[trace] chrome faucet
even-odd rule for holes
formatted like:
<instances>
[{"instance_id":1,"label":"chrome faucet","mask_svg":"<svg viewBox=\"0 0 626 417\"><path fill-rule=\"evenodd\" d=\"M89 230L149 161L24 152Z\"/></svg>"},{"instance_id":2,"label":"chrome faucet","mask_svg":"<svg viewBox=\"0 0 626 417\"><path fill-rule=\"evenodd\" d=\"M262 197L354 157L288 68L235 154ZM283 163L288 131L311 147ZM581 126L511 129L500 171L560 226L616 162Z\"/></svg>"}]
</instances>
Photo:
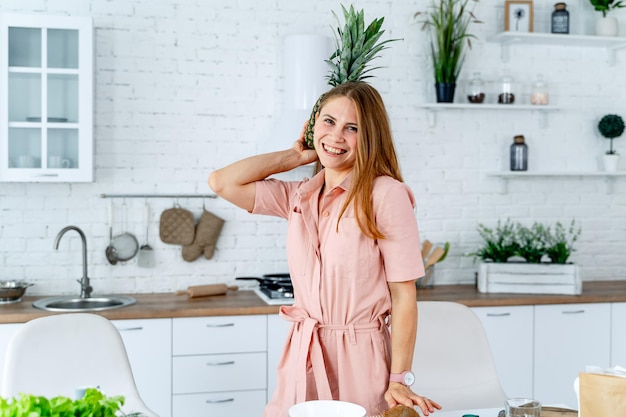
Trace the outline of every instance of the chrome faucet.
<instances>
[{"instance_id":1,"label":"chrome faucet","mask_svg":"<svg viewBox=\"0 0 626 417\"><path fill-rule=\"evenodd\" d=\"M87 245L85 235L81 229L75 226L67 226L60 231L57 235L54 242L54 249L58 251L59 244L62 237L66 232L70 230L74 230L80 235L82 242L83 268L83 275L82 279L77 281L81 286L81 291L80 298L90 298L93 289L90 285L90 280L87 273Z\"/></svg>"}]
</instances>

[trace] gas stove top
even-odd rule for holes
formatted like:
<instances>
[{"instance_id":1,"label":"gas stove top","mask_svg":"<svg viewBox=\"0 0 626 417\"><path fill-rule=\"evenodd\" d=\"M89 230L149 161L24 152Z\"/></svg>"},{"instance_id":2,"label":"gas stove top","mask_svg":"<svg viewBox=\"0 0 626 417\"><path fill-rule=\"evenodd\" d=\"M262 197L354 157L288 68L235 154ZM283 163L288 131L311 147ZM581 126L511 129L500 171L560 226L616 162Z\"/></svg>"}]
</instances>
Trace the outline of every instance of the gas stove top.
<instances>
[{"instance_id":1,"label":"gas stove top","mask_svg":"<svg viewBox=\"0 0 626 417\"><path fill-rule=\"evenodd\" d=\"M268 304L276 305L293 304L294 302L293 288L290 277L288 273L281 273L279 274L267 274L260 277L237 277L236 280L255 280L259 282L259 285L254 290L260 298Z\"/></svg>"}]
</instances>

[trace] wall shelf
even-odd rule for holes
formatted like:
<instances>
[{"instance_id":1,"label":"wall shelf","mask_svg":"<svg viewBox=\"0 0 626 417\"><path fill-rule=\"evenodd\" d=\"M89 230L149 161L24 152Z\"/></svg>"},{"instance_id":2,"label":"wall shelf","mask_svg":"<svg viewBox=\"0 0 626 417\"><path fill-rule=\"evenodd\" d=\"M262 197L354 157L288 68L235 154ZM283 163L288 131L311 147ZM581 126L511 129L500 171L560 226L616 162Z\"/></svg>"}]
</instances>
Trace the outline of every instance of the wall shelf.
<instances>
[{"instance_id":1,"label":"wall shelf","mask_svg":"<svg viewBox=\"0 0 626 417\"><path fill-rule=\"evenodd\" d=\"M586 177L605 178L606 190L607 194L613 193L613 184L615 179L620 178L626 178L626 171L608 172L580 171L495 171L495 172L486 172L487 177L495 177L500 179L499 193L504 194L508 192L508 180L524 178L555 178L559 177L563 178L582 177L580 178Z\"/></svg>"},{"instance_id":2,"label":"wall shelf","mask_svg":"<svg viewBox=\"0 0 626 417\"><path fill-rule=\"evenodd\" d=\"M613 65L615 61L615 51L626 47L626 38L577 35L568 35L544 33L501 32L487 39L488 42L500 43L501 49L501 61L508 62L510 55L509 53L510 45L552 45L570 47L577 47L604 48L607 52L607 59L609 64Z\"/></svg>"},{"instance_id":3,"label":"wall shelf","mask_svg":"<svg viewBox=\"0 0 626 417\"><path fill-rule=\"evenodd\" d=\"M436 126L436 111L453 110L466 110L464 109L475 110L522 111L535 111L540 113L540 127L547 127L547 113L551 111L558 111L560 108L550 105L532 105L510 104L482 104L460 103L428 103L417 106L427 110L428 123L431 128Z\"/></svg>"}]
</instances>

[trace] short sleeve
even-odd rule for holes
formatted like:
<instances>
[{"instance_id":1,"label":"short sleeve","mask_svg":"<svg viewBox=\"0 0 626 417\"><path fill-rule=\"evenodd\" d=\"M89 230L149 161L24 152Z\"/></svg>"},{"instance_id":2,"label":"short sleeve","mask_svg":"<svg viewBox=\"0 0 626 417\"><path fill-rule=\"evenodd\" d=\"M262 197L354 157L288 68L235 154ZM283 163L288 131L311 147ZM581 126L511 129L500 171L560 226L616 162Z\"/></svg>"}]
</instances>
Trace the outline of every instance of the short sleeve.
<instances>
[{"instance_id":1,"label":"short sleeve","mask_svg":"<svg viewBox=\"0 0 626 417\"><path fill-rule=\"evenodd\" d=\"M395 282L414 280L424 275L424 267L420 249L419 232L414 210L414 196L407 184L388 178L379 186L375 185L374 192L374 204L377 226L386 238L378 240L378 245L383 259L385 272L388 281Z\"/></svg>"},{"instance_id":2,"label":"short sleeve","mask_svg":"<svg viewBox=\"0 0 626 417\"><path fill-rule=\"evenodd\" d=\"M290 209L290 201L294 191L297 187L298 183L294 182L287 182L274 179L267 179L256 182L255 200L252 212L254 214L271 215L287 219Z\"/></svg>"}]
</instances>

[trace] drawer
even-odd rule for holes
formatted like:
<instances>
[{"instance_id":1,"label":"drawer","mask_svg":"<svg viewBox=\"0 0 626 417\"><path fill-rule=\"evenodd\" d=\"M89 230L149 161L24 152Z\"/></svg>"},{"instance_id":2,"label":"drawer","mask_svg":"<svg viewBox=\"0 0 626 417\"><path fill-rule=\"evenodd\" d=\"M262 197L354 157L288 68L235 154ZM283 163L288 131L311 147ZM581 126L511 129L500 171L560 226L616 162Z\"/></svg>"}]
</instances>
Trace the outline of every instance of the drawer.
<instances>
[{"instance_id":1,"label":"drawer","mask_svg":"<svg viewBox=\"0 0 626 417\"><path fill-rule=\"evenodd\" d=\"M173 355L193 355L250 352L265 352L267 348L267 319L265 315L254 315L250 316L233 316L186 318L174 318L173 323Z\"/></svg>"},{"instance_id":2,"label":"drawer","mask_svg":"<svg viewBox=\"0 0 626 417\"><path fill-rule=\"evenodd\" d=\"M240 390L266 390L267 376L266 353L256 353L189 356L179 356L173 358L173 394L179 394L223 391Z\"/></svg>"},{"instance_id":3,"label":"drawer","mask_svg":"<svg viewBox=\"0 0 626 417\"><path fill-rule=\"evenodd\" d=\"M246 391L226 392L206 394L195 394L173 395L173 417L212 416L244 417L261 416L263 412L266 402L266 394L265 390L255 390L251 391Z\"/></svg>"}]
</instances>

